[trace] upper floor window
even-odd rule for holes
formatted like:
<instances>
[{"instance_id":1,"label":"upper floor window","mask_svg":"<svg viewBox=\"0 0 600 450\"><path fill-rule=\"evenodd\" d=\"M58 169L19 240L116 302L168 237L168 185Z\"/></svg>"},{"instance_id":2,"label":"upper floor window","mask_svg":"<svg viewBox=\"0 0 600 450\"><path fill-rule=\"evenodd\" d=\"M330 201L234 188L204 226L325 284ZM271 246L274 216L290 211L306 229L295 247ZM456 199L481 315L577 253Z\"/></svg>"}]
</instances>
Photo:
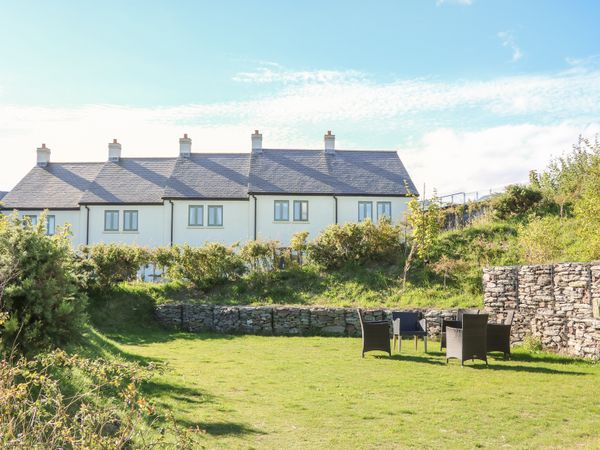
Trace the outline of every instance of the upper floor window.
<instances>
[{"instance_id":1,"label":"upper floor window","mask_svg":"<svg viewBox=\"0 0 600 450\"><path fill-rule=\"evenodd\" d=\"M372 220L373 218L372 202L363 201L359 201L361 202L358 202L358 221L361 222L367 219L368 219Z\"/></svg>"},{"instance_id":2,"label":"upper floor window","mask_svg":"<svg viewBox=\"0 0 600 450\"><path fill-rule=\"evenodd\" d=\"M295 200L294 203L294 221L308 221L308 201L302 200Z\"/></svg>"},{"instance_id":3,"label":"upper floor window","mask_svg":"<svg viewBox=\"0 0 600 450\"><path fill-rule=\"evenodd\" d=\"M106 210L104 219L104 231L119 231L119 211L115 210Z\"/></svg>"},{"instance_id":4,"label":"upper floor window","mask_svg":"<svg viewBox=\"0 0 600 450\"><path fill-rule=\"evenodd\" d=\"M188 226L203 226L203 206L199 205L193 205L189 207L189 213Z\"/></svg>"},{"instance_id":5,"label":"upper floor window","mask_svg":"<svg viewBox=\"0 0 600 450\"><path fill-rule=\"evenodd\" d=\"M24 219L28 219L32 226L38 225L37 224L37 215L24 215L23 217Z\"/></svg>"},{"instance_id":6,"label":"upper floor window","mask_svg":"<svg viewBox=\"0 0 600 450\"><path fill-rule=\"evenodd\" d=\"M385 217L391 220L391 202L377 202L377 219L380 220Z\"/></svg>"},{"instance_id":7,"label":"upper floor window","mask_svg":"<svg viewBox=\"0 0 600 450\"><path fill-rule=\"evenodd\" d=\"M219 205L208 205L208 226L223 226L223 206Z\"/></svg>"},{"instance_id":8,"label":"upper floor window","mask_svg":"<svg viewBox=\"0 0 600 450\"><path fill-rule=\"evenodd\" d=\"M126 231L138 231L138 210L125 210L123 214L124 221L123 230Z\"/></svg>"},{"instance_id":9,"label":"upper floor window","mask_svg":"<svg viewBox=\"0 0 600 450\"><path fill-rule=\"evenodd\" d=\"M51 236L55 234L56 230L56 223L55 216L53 215L47 215L46 218L46 233Z\"/></svg>"},{"instance_id":10,"label":"upper floor window","mask_svg":"<svg viewBox=\"0 0 600 450\"><path fill-rule=\"evenodd\" d=\"M285 200L274 200L274 221L289 221L289 201Z\"/></svg>"}]
</instances>

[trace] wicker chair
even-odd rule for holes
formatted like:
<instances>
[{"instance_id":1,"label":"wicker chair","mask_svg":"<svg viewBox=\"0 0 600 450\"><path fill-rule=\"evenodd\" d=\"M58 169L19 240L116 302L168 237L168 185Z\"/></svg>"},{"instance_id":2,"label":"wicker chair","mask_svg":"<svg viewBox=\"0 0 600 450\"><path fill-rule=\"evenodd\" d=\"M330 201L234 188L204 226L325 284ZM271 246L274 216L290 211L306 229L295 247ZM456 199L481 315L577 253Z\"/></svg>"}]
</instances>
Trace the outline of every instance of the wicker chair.
<instances>
[{"instance_id":1,"label":"wicker chair","mask_svg":"<svg viewBox=\"0 0 600 450\"><path fill-rule=\"evenodd\" d=\"M389 321L364 321L362 311L359 309L357 310L360 322L362 334L362 345L363 343L362 353L363 359L365 352L376 350L384 351L388 353L391 358L391 351L389 329Z\"/></svg>"},{"instance_id":2,"label":"wicker chair","mask_svg":"<svg viewBox=\"0 0 600 450\"><path fill-rule=\"evenodd\" d=\"M464 366L464 361L478 359L485 361L486 365L488 364L487 359L487 326L488 314L477 315L473 314L463 314L462 328L446 327L447 338L446 363L451 358L458 358L461 362L461 366Z\"/></svg>"},{"instance_id":3,"label":"wicker chair","mask_svg":"<svg viewBox=\"0 0 600 450\"><path fill-rule=\"evenodd\" d=\"M510 358L510 346L511 328L514 316L514 311L508 311L503 324L488 324L487 331L487 352L494 351L499 351L504 353L504 358L506 359Z\"/></svg>"},{"instance_id":4,"label":"wicker chair","mask_svg":"<svg viewBox=\"0 0 600 450\"><path fill-rule=\"evenodd\" d=\"M392 347L395 347L396 339L398 343L398 352L400 352L402 339L403 336L414 336L416 350L417 348L418 337L422 337L424 341L424 351L427 352L427 321L420 312L392 312L393 330L393 338Z\"/></svg>"},{"instance_id":5,"label":"wicker chair","mask_svg":"<svg viewBox=\"0 0 600 450\"><path fill-rule=\"evenodd\" d=\"M462 324L462 318L464 314L479 314L479 309L457 309L456 320L450 320L442 319L441 329L440 352L446 347L446 327L461 328Z\"/></svg>"}]
</instances>

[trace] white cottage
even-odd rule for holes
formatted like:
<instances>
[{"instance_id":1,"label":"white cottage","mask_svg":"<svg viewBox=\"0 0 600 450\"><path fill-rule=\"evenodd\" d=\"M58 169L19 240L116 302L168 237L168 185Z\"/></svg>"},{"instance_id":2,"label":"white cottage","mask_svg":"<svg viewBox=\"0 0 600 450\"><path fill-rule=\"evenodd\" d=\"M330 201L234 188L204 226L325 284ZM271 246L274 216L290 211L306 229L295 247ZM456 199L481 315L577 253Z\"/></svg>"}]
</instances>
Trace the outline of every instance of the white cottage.
<instances>
[{"instance_id":1,"label":"white cottage","mask_svg":"<svg viewBox=\"0 0 600 450\"><path fill-rule=\"evenodd\" d=\"M275 239L286 245L294 233L307 230L312 238L330 224L362 221L368 218L375 221L386 215L396 223L405 213L409 195L418 193L396 151L335 150L335 136L327 132L322 150L268 149L262 147L262 135L256 131L252 136L251 153L191 153L191 139L186 135L180 139L179 157L153 158L122 158L120 144L115 140L109 144L109 161L97 163L56 163L50 161L50 150L44 145L37 149L37 165L3 199L0 207L5 213L14 210L35 222L43 210L48 210L46 227L49 234L53 234L58 226L69 224L73 233L73 245L116 242L153 246L180 244L201 245L207 242L220 242L227 244L255 239Z\"/></svg>"}]
</instances>

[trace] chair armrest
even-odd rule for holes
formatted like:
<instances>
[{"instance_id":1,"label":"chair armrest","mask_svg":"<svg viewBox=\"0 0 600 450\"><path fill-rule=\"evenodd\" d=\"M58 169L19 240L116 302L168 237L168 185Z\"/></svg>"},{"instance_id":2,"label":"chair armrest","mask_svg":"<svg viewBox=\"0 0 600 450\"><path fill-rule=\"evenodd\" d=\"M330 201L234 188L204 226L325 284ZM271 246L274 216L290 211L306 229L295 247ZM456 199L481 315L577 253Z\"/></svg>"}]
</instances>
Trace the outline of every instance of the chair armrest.
<instances>
[{"instance_id":1,"label":"chair armrest","mask_svg":"<svg viewBox=\"0 0 600 450\"><path fill-rule=\"evenodd\" d=\"M511 327L511 325L497 324L488 324L487 327L487 333L490 334L497 335L502 334L502 335L506 334L510 335Z\"/></svg>"},{"instance_id":2,"label":"chair armrest","mask_svg":"<svg viewBox=\"0 0 600 450\"><path fill-rule=\"evenodd\" d=\"M458 329L462 328L462 322L457 320L449 320L443 319L442 322L442 331L445 331L447 327L451 327L458 328Z\"/></svg>"},{"instance_id":3,"label":"chair armrest","mask_svg":"<svg viewBox=\"0 0 600 450\"><path fill-rule=\"evenodd\" d=\"M401 325L400 322L400 318L397 318L393 320L393 330L394 334L400 334Z\"/></svg>"}]
</instances>

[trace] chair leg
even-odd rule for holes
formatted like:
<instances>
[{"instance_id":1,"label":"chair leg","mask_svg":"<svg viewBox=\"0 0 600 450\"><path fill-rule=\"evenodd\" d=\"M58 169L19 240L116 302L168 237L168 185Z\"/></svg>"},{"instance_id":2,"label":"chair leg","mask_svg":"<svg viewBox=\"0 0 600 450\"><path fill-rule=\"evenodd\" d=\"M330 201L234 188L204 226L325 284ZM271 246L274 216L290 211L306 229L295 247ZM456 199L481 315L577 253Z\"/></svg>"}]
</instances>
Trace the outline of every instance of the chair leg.
<instances>
[{"instance_id":1,"label":"chair leg","mask_svg":"<svg viewBox=\"0 0 600 450\"><path fill-rule=\"evenodd\" d=\"M394 333L392 340L392 349L395 349L396 345L396 340L397 338L395 334Z\"/></svg>"},{"instance_id":2,"label":"chair leg","mask_svg":"<svg viewBox=\"0 0 600 450\"><path fill-rule=\"evenodd\" d=\"M424 338L424 352L427 353L427 335L425 335Z\"/></svg>"},{"instance_id":3,"label":"chair leg","mask_svg":"<svg viewBox=\"0 0 600 450\"><path fill-rule=\"evenodd\" d=\"M400 354L401 350L402 337L400 334L398 337L398 351Z\"/></svg>"},{"instance_id":4,"label":"chair leg","mask_svg":"<svg viewBox=\"0 0 600 450\"><path fill-rule=\"evenodd\" d=\"M418 348L418 338L415 334L414 338L415 346L415 350L419 349Z\"/></svg>"}]
</instances>

